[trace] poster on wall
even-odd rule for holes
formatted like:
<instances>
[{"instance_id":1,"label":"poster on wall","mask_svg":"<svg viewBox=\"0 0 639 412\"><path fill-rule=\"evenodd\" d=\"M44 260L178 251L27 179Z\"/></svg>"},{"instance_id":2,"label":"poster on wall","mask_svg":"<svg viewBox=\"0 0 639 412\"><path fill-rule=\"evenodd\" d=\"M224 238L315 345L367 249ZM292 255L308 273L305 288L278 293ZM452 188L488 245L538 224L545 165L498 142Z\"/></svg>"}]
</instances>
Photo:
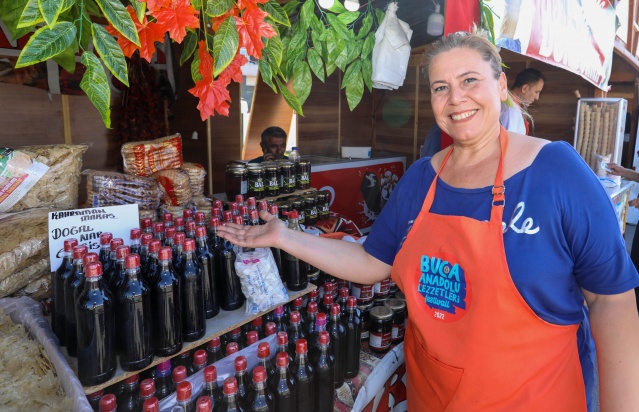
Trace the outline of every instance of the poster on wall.
<instances>
[{"instance_id":1,"label":"poster on wall","mask_svg":"<svg viewBox=\"0 0 639 412\"><path fill-rule=\"evenodd\" d=\"M608 90L608 82L611 72L616 26L616 11L609 0L492 0L489 4L495 13L494 20L494 29L497 45L506 49L529 56L549 64L566 69L579 75L602 90Z\"/></svg>"}]
</instances>

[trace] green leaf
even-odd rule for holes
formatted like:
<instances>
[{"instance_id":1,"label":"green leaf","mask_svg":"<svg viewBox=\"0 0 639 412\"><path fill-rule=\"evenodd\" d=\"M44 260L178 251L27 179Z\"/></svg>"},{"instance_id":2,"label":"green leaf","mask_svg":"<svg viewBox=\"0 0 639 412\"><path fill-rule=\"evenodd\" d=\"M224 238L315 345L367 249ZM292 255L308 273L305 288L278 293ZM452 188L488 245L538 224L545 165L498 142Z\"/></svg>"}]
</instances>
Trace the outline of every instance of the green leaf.
<instances>
[{"instance_id":1,"label":"green leaf","mask_svg":"<svg viewBox=\"0 0 639 412\"><path fill-rule=\"evenodd\" d=\"M140 46L140 43L138 35L134 22L126 9L119 0L95 0L98 5L111 25L121 34L136 45Z\"/></svg>"},{"instance_id":2,"label":"green leaf","mask_svg":"<svg viewBox=\"0 0 639 412\"><path fill-rule=\"evenodd\" d=\"M85 9L92 15L98 17L102 16L99 8L96 4L94 0L84 0L83 4Z\"/></svg>"},{"instance_id":3,"label":"green leaf","mask_svg":"<svg viewBox=\"0 0 639 412\"><path fill-rule=\"evenodd\" d=\"M194 82L194 83L198 81L203 79L203 77L199 71L200 60L198 55L199 54L195 53L191 64L191 75Z\"/></svg>"},{"instance_id":4,"label":"green leaf","mask_svg":"<svg viewBox=\"0 0 639 412\"><path fill-rule=\"evenodd\" d=\"M363 41L359 39L354 42L355 43L352 42L348 44L348 52L347 63L349 63L353 62L356 58L360 56L363 45Z\"/></svg>"},{"instance_id":5,"label":"green leaf","mask_svg":"<svg viewBox=\"0 0 639 412\"><path fill-rule=\"evenodd\" d=\"M283 71L286 75L285 78L289 79L293 76L295 65L296 67L297 62L304 59L305 55L305 51L301 52L303 53L297 53L291 56L290 57L287 61Z\"/></svg>"},{"instance_id":6,"label":"green leaf","mask_svg":"<svg viewBox=\"0 0 639 412\"><path fill-rule=\"evenodd\" d=\"M104 27L96 23L92 23L93 45L104 63L112 74L121 82L127 86L129 86L128 79L128 72L126 60L121 48L115 40L114 37L109 34Z\"/></svg>"},{"instance_id":7,"label":"green leaf","mask_svg":"<svg viewBox=\"0 0 639 412\"><path fill-rule=\"evenodd\" d=\"M75 54L78 50L78 45L75 39L70 46L61 53L56 56L52 58L55 62L68 72L72 74L74 73L76 67L76 63Z\"/></svg>"},{"instance_id":8,"label":"green leaf","mask_svg":"<svg viewBox=\"0 0 639 412\"><path fill-rule=\"evenodd\" d=\"M76 0L62 0L63 3L61 11L62 13L68 10L73 6L75 5Z\"/></svg>"},{"instance_id":9,"label":"green leaf","mask_svg":"<svg viewBox=\"0 0 639 412\"><path fill-rule=\"evenodd\" d=\"M329 24L334 31L343 39L347 40L351 40L355 37L353 32L347 28L347 26L336 16L331 14L327 14L327 19Z\"/></svg>"},{"instance_id":10,"label":"green leaf","mask_svg":"<svg viewBox=\"0 0 639 412\"><path fill-rule=\"evenodd\" d=\"M222 15L229 11L235 4L235 0L207 0L205 14L211 17L217 17Z\"/></svg>"},{"instance_id":11,"label":"green leaf","mask_svg":"<svg viewBox=\"0 0 639 412\"><path fill-rule=\"evenodd\" d=\"M74 18L74 23L79 33L80 46L84 50L88 49L92 31L90 22L91 18L87 9L86 8L81 11L84 20L78 18ZM76 5L72 10L79 9L80 5ZM89 1L85 0L85 5Z\"/></svg>"},{"instance_id":12,"label":"green leaf","mask_svg":"<svg viewBox=\"0 0 639 412\"><path fill-rule=\"evenodd\" d=\"M306 46L307 35L307 31L305 29L301 29L296 32L293 36L288 44L285 50L285 54L289 55L298 54L300 50L304 50Z\"/></svg>"},{"instance_id":13,"label":"green leaf","mask_svg":"<svg viewBox=\"0 0 639 412\"><path fill-rule=\"evenodd\" d=\"M349 84L354 83L355 77L359 75L361 71L361 61L357 60L348 66L346 70L342 79L342 83L341 88L342 89L346 88Z\"/></svg>"},{"instance_id":14,"label":"green leaf","mask_svg":"<svg viewBox=\"0 0 639 412\"><path fill-rule=\"evenodd\" d=\"M291 24L288 15L283 7L281 6L274 0L269 0L268 2L261 5L262 10L268 13L270 18L275 22L285 26L289 28Z\"/></svg>"},{"instance_id":15,"label":"green leaf","mask_svg":"<svg viewBox=\"0 0 639 412\"><path fill-rule=\"evenodd\" d=\"M300 13L300 23L302 28L306 29L310 27L312 17L315 16L315 4L313 0L307 0L302 7Z\"/></svg>"},{"instance_id":16,"label":"green leaf","mask_svg":"<svg viewBox=\"0 0 639 412\"><path fill-rule=\"evenodd\" d=\"M300 4L300 2L296 0L294 0L287 3L283 6L283 9L286 13L289 16L293 15L296 11Z\"/></svg>"},{"instance_id":17,"label":"green leaf","mask_svg":"<svg viewBox=\"0 0 639 412\"><path fill-rule=\"evenodd\" d=\"M385 14L381 9L377 8L376 7L375 12L377 20L377 25L379 26L383 20L385 16Z\"/></svg>"},{"instance_id":18,"label":"green leaf","mask_svg":"<svg viewBox=\"0 0 639 412\"><path fill-rule=\"evenodd\" d=\"M14 41L20 38L31 31L32 27L18 28L17 26L23 11L27 4L28 0L0 0L0 19L6 26L10 33L11 39Z\"/></svg>"},{"instance_id":19,"label":"green leaf","mask_svg":"<svg viewBox=\"0 0 639 412\"><path fill-rule=\"evenodd\" d=\"M293 75L293 89L299 101L300 105L303 105L310 93L312 85L312 81L311 72L309 66L306 62L302 60L297 62L294 68Z\"/></svg>"},{"instance_id":20,"label":"green leaf","mask_svg":"<svg viewBox=\"0 0 639 412\"><path fill-rule=\"evenodd\" d=\"M311 34L312 42L313 46L320 56L325 60L327 59L326 49L323 42L320 40L320 36L316 31L312 31Z\"/></svg>"},{"instance_id":21,"label":"green leaf","mask_svg":"<svg viewBox=\"0 0 639 412\"><path fill-rule=\"evenodd\" d=\"M63 2L56 0L38 0L38 6L46 24L51 28L56 24L59 15L62 11Z\"/></svg>"},{"instance_id":22,"label":"green leaf","mask_svg":"<svg viewBox=\"0 0 639 412\"><path fill-rule=\"evenodd\" d=\"M317 17L318 16L313 15L310 22L310 28L312 29L313 33L316 32L319 34L323 33L326 29L324 25Z\"/></svg>"},{"instance_id":23,"label":"green leaf","mask_svg":"<svg viewBox=\"0 0 639 412\"><path fill-rule=\"evenodd\" d=\"M281 64L282 60L283 52L283 46L281 38L278 35L269 39L268 40L264 49L263 50L266 55L267 55L269 62L279 68Z\"/></svg>"},{"instance_id":24,"label":"green leaf","mask_svg":"<svg viewBox=\"0 0 639 412\"><path fill-rule=\"evenodd\" d=\"M198 38L197 34L191 31L189 31L184 41L184 46L179 61L181 67L193 54L197 48Z\"/></svg>"},{"instance_id":25,"label":"green leaf","mask_svg":"<svg viewBox=\"0 0 639 412\"><path fill-rule=\"evenodd\" d=\"M366 38L362 47L361 56L363 58L367 58L372 52L375 45L375 33L371 32Z\"/></svg>"},{"instance_id":26,"label":"green leaf","mask_svg":"<svg viewBox=\"0 0 639 412\"><path fill-rule=\"evenodd\" d=\"M216 77L232 62L238 50L239 44L239 35L236 26L235 20L231 18L227 18L220 26L214 38L213 48L214 68L214 77Z\"/></svg>"},{"instance_id":27,"label":"green leaf","mask_svg":"<svg viewBox=\"0 0 639 412\"><path fill-rule=\"evenodd\" d=\"M142 2L135 0L131 0L130 3L136 13L136 16L139 22L142 22L144 18L146 11L146 6L147 6L146 2Z\"/></svg>"},{"instance_id":28,"label":"green leaf","mask_svg":"<svg viewBox=\"0 0 639 412\"><path fill-rule=\"evenodd\" d=\"M204 4L204 0L191 0L191 4L197 11L201 10Z\"/></svg>"},{"instance_id":29,"label":"green leaf","mask_svg":"<svg viewBox=\"0 0 639 412\"><path fill-rule=\"evenodd\" d=\"M369 59L362 59L361 72L362 70L362 77L365 84L369 91L370 92L372 92L372 61Z\"/></svg>"},{"instance_id":30,"label":"green leaf","mask_svg":"<svg viewBox=\"0 0 639 412\"><path fill-rule=\"evenodd\" d=\"M277 95L278 91L272 80L273 76L273 73L270 65L263 60L258 61L258 69L261 75L261 77L265 84L271 87Z\"/></svg>"},{"instance_id":31,"label":"green leaf","mask_svg":"<svg viewBox=\"0 0 639 412\"><path fill-rule=\"evenodd\" d=\"M369 33L372 26L373 20L372 13L367 13L362 22L362 25L356 37L359 39L363 38Z\"/></svg>"},{"instance_id":32,"label":"green leaf","mask_svg":"<svg viewBox=\"0 0 639 412\"><path fill-rule=\"evenodd\" d=\"M348 62L348 50L347 43L338 35L333 38L338 40L329 43L327 42L328 51L329 55L329 59L338 66L340 70L344 71Z\"/></svg>"},{"instance_id":33,"label":"green leaf","mask_svg":"<svg viewBox=\"0 0 639 412\"><path fill-rule=\"evenodd\" d=\"M329 62L326 63L326 76L328 77L337 69L337 65L334 63L329 61Z\"/></svg>"},{"instance_id":34,"label":"green leaf","mask_svg":"<svg viewBox=\"0 0 639 412\"><path fill-rule=\"evenodd\" d=\"M28 1L17 23L17 28L25 28L34 26L45 21L42 15L38 6L38 0L28 0Z\"/></svg>"},{"instance_id":35,"label":"green leaf","mask_svg":"<svg viewBox=\"0 0 639 412\"><path fill-rule=\"evenodd\" d=\"M307 53L307 57L308 63L311 69L315 75L320 81L325 82L324 64L322 59L319 53L314 49L309 49Z\"/></svg>"},{"instance_id":36,"label":"green leaf","mask_svg":"<svg viewBox=\"0 0 639 412\"><path fill-rule=\"evenodd\" d=\"M106 127L110 129L110 90L105 70L100 61L92 52L83 52L81 61L86 69L80 84L80 88L84 91L100 114Z\"/></svg>"},{"instance_id":37,"label":"green leaf","mask_svg":"<svg viewBox=\"0 0 639 412\"><path fill-rule=\"evenodd\" d=\"M76 28L71 22L58 22L51 30L46 25L37 30L29 40L20 54L17 61L15 68L25 67L33 64L45 61L61 53L72 44L75 38Z\"/></svg>"},{"instance_id":38,"label":"green leaf","mask_svg":"<svg viewBox=\"0 0 639 412\"><path fill-rule=\"evenodd\" d=\"M283 85L279 78L276 75L275 80L284 98L288 105L300 115L303 116L302 107L299 101L295 95L289 91L285 85Z\"/></svg>"},{"instance_id":39,"label":"green leaf","mask_svg":"<svg viewBox=\"0 0 639 412\"><path fill-rule=\"evenodd\" d=\"M333 4L328 10L329 10L335 13L339 14L343 13L347 13L348 11L342 4L340 1L336 0Z\"/></svg>"},{"instance_id":40,"label":"green leaf","mask_svg":"<svg viewBox=\"0 0 639 412\"><path fill-rule=\"evenodd\" d=\"M358 11L353 12L349 11L348 12L340 14L337 17L340 21L346 25L350 24L354 21L359 17L361 13Z\"/></svg>"},{"instance_id":41,"label":"green leaf","mask_svg":"<svg viewBox=\"0 0 639 412\"><path fill-rule=\"evenodd\" d=\"M358 105L361 100L363 93L364 87L364 83L362 78L361 71L358 71L353 74L352 77L346 87L346 95L349 107L351 111Z\"/></svg>"}]
</instances>

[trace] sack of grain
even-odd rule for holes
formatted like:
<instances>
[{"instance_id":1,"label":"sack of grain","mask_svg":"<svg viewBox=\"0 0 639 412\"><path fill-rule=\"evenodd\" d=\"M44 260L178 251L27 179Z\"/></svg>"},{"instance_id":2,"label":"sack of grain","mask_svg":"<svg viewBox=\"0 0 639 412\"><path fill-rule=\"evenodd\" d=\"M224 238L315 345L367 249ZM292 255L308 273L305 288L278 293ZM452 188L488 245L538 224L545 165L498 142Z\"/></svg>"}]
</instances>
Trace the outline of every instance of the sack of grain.
<instances>
[{"instance_id":1,"label":"sack of grain","mask_svg":"<svg viewBox=\"0 0 639 412\"><path fill-rule=\"evenodd\" d=\"M182 167L183 162L182 153L182 140L180 134L177 134L148 141L126 143L122 146L121 151L125 173L140 176L148 176L152 174L163 170L176 169Z\"/></svg>"},{"instance_id":2,"label":"sack of grain","mask_svg":"<svg viewBox=\"0 0 639 412\"><path fill-rule=\"evenodd\" d=\"M160 203L160 192L156 181L149 177L137 176L105 171L86 170L81 173L87 176L87 202L90 207L110 206L128 204L138 204L139 209L157 209Z\"/></svg>"},{"instance_id":3,"label":"sack of grain","mask_svg":"<svg viewBox=\"0 0 639 412\"><path fill-rule=\"evenodd\" d=\"M188 173L180 169L173 169L169 170L164 170L153 174L151 177L157 181L161 194L161 203L165 205L176 206L185 206L191 201L192 195Z\"/></svg>"},{"instance_id":4,"label":"sack of grain","mask_svg":"<svg viewBox=\"0 0 639 412\"><path fill-rule=\"evenodd\" d=\"M189 175L191 189L193 196L202 196L204 192L204 187L205 181L206 171L202 165L195 163L185 162L182 167Z\"/></svg>"}]
</instances>

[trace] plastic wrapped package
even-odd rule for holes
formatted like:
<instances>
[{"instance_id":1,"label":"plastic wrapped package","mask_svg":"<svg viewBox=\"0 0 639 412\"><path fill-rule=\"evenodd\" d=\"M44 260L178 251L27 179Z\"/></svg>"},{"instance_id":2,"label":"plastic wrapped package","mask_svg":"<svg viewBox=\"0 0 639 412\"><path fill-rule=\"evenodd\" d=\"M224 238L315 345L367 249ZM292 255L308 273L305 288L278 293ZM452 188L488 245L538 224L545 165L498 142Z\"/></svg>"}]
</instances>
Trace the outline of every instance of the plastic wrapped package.
<instances>
[{"instance_id":1,"label":"plastic wrapped package","mask_svg":"<svg viewBox=\"0 0 639 412\"><path fill-rule=\"evenodd\" d=\"M91 412L92 409L86 397L82 386L60 350L58 340L42 313L40 304L28 297L0 299L0 307L11 319L14 323L22 325L32 338L42 346L57 375L66 396L60 405L49 405L45 409L41 403L39 408L27 404L30 398L38 396L24 393L25 388L18 392L21 398L18 406L27 410L51 410L55 406L59 406L59 410L68 411L72 405L73 411L80 412ZM0 398L0 404L7 405Z\"/></svg>"},{"instance_id":2,"label":"plastic wrapped package","mask_svg":"<svg viewBox=\"0 0 639 412\"><path fill-rule=\"evenodd\" d=\"M179 216L183 216L183 211L189 207L178 206L162 205L161 205L158 211L159 221L164 212L168 212L172 214L174 218Z\"/></svg>"},{"instance_id":3,"label":"plastic wrapped package","mask_svg":"<svg viewBox=\"0 0 639 412\"><path fill-rule=\"evenodd\" d=\"M164 170L153 174L151 177L157 181L161 194L161 203L165 205L186 207L192 198L192 195L188 173L180 169L172 169L170 170Z\"/></svg>"},{"instance_id":4,"label":"plastic wrapped package","mask_svg":"<svg viewBox=\"0 0 639 412\"><path fill-rule=\"evenodd\" d=\"M199 212L203 212L205 215L205 221L208 223L211 216L211 211L213 204L212 200L205 196L194 196L191 201L190 206L194 213Z\"/></svg>"},{"instance_id":5,"label":"plastic wrapped package","mask_svg":"<svg viewBox=\"0 0 639 412\"><path fill-rule=\"evenodd\" d=\"M240 279L242 291L246 298L246 314L249 315L258 313L283 304L287 302L288 296L286 289L282 282L274 259L270 248L261 248L249 249L249 251L243 251L242 248L236 247L235 250L236 254L235 267L237 274Z\"/></svg>"},{"instance_id":6,"label":"plastic wrapped package","mask_svg":"<svg viewBox=\"0 0 639 412\"><path fill-rule=\"evenodd\" d=\"M396 13L398 7L396 2L392 2L388 6L385 16L375 34L375 44L372 55L372 79L374 88L383 89L396 89L402 86L404 82L408 66L411 51L410 42L413 32L408 24L403 21L398 19Z\"/></svg>"},{"instance_id":7,"label":"plastic wrapped package","mask_svg":"<svg viewBox=\"0 0 639 412\"><path fill-rule=\"evenodd\" d=\"M185 162L181 168L188 173L189 177L192 194L194 196L202 196L204 192L204 185L205 181L206 171L203 166L197 163L193 163Z\"/></svg>"},{"instance_id":8,"label":"plastic wrapped package","mask_svg":"<svg viewBox=\"0 0 639 412\"><path fill-rule=\"evenodd\" d=\"M93 207L110 206L128 204L138 204L139 208L147 210L152 209L158 209L160 202L160 192L156 181L152 178L105 171L85 170L81 173L87 176L87 203Z\"/></svg>"},{"instance_id":9,"label":"plastic wrapped package","mask_svg":"<svg viewBox=\"0 0 639 412\"><path fill-rule=\"evenodd\" d=\"M139 219L147 218L151 218L154 222L158 220L158 216L157 209L146 210L138 209Z\"/></svg>"},{"instance_id":10,"label":"plastic wrapped package","mask_svg":"<svg viewBox=\"0 0 639 412\"><path fill-rule=\"evenodd\" d=\"M24 296L29 297L37 301L40 301L47 298L51 296L52 289L51 278L51 274L47 272L39 278L32 281L23 288L19 290L12 295L15 297L20 297ZM48 265L48 260L45 260L44 264Z\"/></svg>"},{"instance_id":11,"label":"plastic wrapped package","mask_svg":"<svg viewBox=\"0 0 639 412\"><path fill-rule=\"evenodd\" d=\"M182 140L180 134L176 134L148 141L132 142L122 145L121 151L125 173L140 176L148 176L152 174L164 170L181 168L183 163L182 152Z\"/></svg>"},{"instance_id":12,"label":"plastic wrapped package","mask_svg":"<svg viewBox=\"0 0 639 412\"><path fill-rule=\"evenodd\" d=\"M0 148L0 194L0 212L5 212L15 205L40 179L44 174L48 171L49 167L37 160L35 154L20 150L16 150L9 148Z\"/></svg>"},{"instance_id":13,"label":"plastic wrapped package","mask_svg":"<svg viewBox=\"0 0 639 412\"><path fill-rule=\"evenodd\" d=\"M48 213L56 209L43 208L28 210L16 213L0 215L0 224L2 228L2 240L0 244L0 297L8 296L24 287L32 281L39 278L44 274L50 272L49 263L48 238Z\"/></svg>"},{"instance_id":14,"label":"plastic wrapped package","mask_svg":"<svg viewBox=\"0 0 639 412\"><path fill-rule=\"evenodd\" d=\"M17 203L3 212L17 212L29 209L46 207L60 209L74 209L78 207L78 195L80 180L80 173L82 166L82 155L88 149L89 145L43 145L41 146L29 146L21 147L20 150L33 154L36 160L49 167L47 171Z\"/></svg>"}]
</instances>

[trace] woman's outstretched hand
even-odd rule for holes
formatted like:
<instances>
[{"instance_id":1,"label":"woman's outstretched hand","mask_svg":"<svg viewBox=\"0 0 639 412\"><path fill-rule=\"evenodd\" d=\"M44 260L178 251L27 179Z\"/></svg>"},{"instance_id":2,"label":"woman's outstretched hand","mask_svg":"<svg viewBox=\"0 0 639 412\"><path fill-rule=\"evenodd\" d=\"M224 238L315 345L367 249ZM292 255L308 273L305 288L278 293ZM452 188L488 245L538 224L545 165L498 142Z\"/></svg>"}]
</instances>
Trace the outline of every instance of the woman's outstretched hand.
<instances>
[{"instance_id":1,"label":"woman's outstretched hand","mask_svg":"<svg viewBox=\"0 0 639 412\"><path fill-rule=\"evenodd\" d=\"M279 241L285 234L287 229L285 223L278 218L264 211L260 211L260 216L267 224L256 226L245 226L226 222L218 227L218 235L236 245L243 247L257 248L258 247L270 247L277 246Z\"/></svg>"}]
</instances>

